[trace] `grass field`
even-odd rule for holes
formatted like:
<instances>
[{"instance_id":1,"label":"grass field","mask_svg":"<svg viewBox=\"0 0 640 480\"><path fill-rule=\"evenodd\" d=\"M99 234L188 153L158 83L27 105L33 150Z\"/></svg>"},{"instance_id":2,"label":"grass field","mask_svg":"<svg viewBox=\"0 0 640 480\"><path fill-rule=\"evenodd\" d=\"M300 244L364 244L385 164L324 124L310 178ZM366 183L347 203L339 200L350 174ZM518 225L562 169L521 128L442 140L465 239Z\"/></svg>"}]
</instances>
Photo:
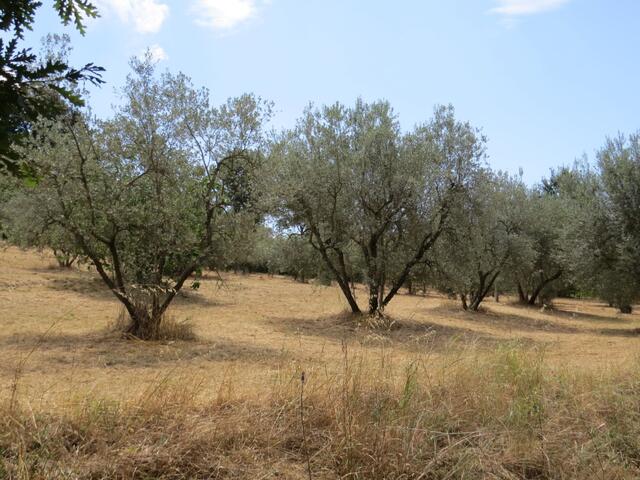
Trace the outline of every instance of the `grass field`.
<instances>
[{"instance_id":1,"label":"grass field","mask_svg":"<svg viewBox=\"0 0 640 480\"><path fill-rule=\"evenodd\" d=\"M337 288L297 283L286 277L224 274L222 284L213 273L206 276L200 289L182 294L169 311L173 320L190 322L197 337L195 341L141 342L121 339L112 328L122 308L91 271L57 269L50 256L5 246L0 252L0 478L422 478L599 478L640 478L640 373L638 366L640 315L622 315L598 301L557 299L551 312L520 306L505 297L498 303L488 299L481 313L463 313L456 302L434 293L426 296L398 295L386 312L395 322L390 330L365 328L345 314L345 304Z\"/></svg>"}]
</instances>

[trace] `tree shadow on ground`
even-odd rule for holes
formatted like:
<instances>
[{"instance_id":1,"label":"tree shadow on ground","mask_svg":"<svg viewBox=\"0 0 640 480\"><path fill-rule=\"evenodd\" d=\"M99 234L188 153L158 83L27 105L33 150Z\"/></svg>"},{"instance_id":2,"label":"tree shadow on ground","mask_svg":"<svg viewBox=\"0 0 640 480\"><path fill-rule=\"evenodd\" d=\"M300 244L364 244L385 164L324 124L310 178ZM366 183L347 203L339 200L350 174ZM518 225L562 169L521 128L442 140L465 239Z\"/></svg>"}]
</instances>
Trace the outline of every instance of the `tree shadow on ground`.
<instances>
[{"instance_id":1,"label":"tree shadow on ground","mask_svg":"<svg viewBox=\"0 0 640 480\"><path fill-rule=\"evenodd\" d=\"M90 299L105 301L112 300L116 300L113 294L101 279L89 273L81 272L76 272L74 276L67 275L62 278L53 278L48 280L48 287L58 292L71 293L76 293L92 298ZM176 296L174 302L181 305L195 305L211 307L216 307L223 306L224 303L216 299L212 299L200 293L185 287Z\"/></svg>"},{"instance_id":2,"label":"tree shadow on ground","mask_svg":"<svg viewBox=\"0 0 640 480\"><path fill-rule=\"evenodd\" d=\"M0 343L0 348L12 348L21 352L19 358L25 358L33 353L45 353L48 362L68 365L73 364L80 368L96 368L125 367L129 368L152 367L195 361L219 362L234 361L261 364L278 364L288 356L286 351L272 347L222 338L212 341L168 341L146 342L135 340L127 340L115 334L105 333L78 335L55 333L46 335L35 333L23 333L4 338ZM15 366L5 362L0 366L0 370L14 370Z\"/></svg>"},{"instance_id":3,"label":"tree shadow on ground","mask_svg":"<svg viewBox=\"0 0 640 480\"><path fill-rule=\"evenodd\" d=\"M632 315L619 316L617 309L602 304L596 306L610 308L612 312L615 312L616 316L611 316L571 309L571 304L563 302L561 298L552 302L552 307L543 309L538 305L531 305L514 300L497 304L524 311L534 313L541 313L545 315L556 316L573 320L613 322L615 323L624 322L632 319Z\"/></svg>"},{"instance_id":4,"label":"tree shadow on ground","mask_svg":"<svg viewBox=\"0 0 640 480\"><path fill-rule=\"evenodd\" d=\"M629 337L636 337L640 336L640 328L631 328L627 329L619 328L610 328L606 329L602 329L597 332L601 334L606 336Z\"/></svg>"},{"instance_id":5,"label":"tree shadow on ground","mask_svg":"<svg viewBox=\"0 0 640 480\"><path fill-rule=\"evenodd\" d=\"M582 331L575 327L559 324L553 321L540 319L525 315L492 311L485 308L475 312L440 305L428 310L429 313L465 321L479 323L498 329L511 332L540 332L563 333L570 334Z\"/></svg>"},{"instance_id":6,"label":"tree shadow on ground","mask_svg":"<svg viewBox=\"0 0 640 480\"><path fill-rule=\"evenodd\" d=\"M491 335L460 327L447 326L436 323L419 321L405 318L388 318L390 325L386 327L372 327L363 320L364 316L355 316L349 313L325 316L314 319L288 318L270 318L265 320L271 327L288 335L293 334L316 337L336 342L357 342L365 346L373 346L383 344L392 344L396 347L411 351L428 349L435 351L442 351L456 344L460 345L493 346L505 341Z\"/></svg>"},{"instance_id":7,"label":"tree shadow on ground","mask_svg":"<svg viewBox=\"0 0 640 480\"><path fill-rule=\"evenodd\" d=\"M219 299L214 299L192 289L183 288L176 296L174 302L179 305L196 305L210 307L220 307L231 304L229 302L225 302Z\"/></svg>"},{"instance_id":8,"label":"tree shadow on ground","mask_svg":"<svg viewBox=\"0 0 640 480\"><path fill-rule=\"evenodd\" d=\"M586 333L596 335L602 335L630 337L640 335L640 328L626 328L585 329L574 326L556 323L553 318L566 320L591 322L598 321L617 323L625 323L630 321L624 318L614 318L592 314L553 309L546 311L541 315L549 316L549 320L534 317L523 314L497 312L486 309L476 312L465 311L442 305L427 310L431 313L472 322L480 322L491 327L512 332L542 332L564 334L575 334ZM508 306L522 309L523 312L540 313L539 308L516 304Z\"/></svg>"},{"instance_id":9,"label":"tree shadow on ground","mask_svg":"<svg viewBox=\"0 0 640 480\"><path fill-rule=\"evenodd\" d=\"M95 300L115 300L115 298L109 289L102 280L88 273L82 275L66 276L62 278L57 278L49 279L48 284L49 288L58 292L69 293L77 293Z\"/></svg>"},{"instance_id":10,"label":"tree shadow on ground","mask_svg":"<svg viewBox=\"0 0 640 480\"><path fill-rule=\"evenodd\" d=\"M620 316L609 316L585 312L568 310L561 304L554 306L548 313L577 321L584 321L589 322L598 321L616 323L623 323L628 322L634 318L630 315ZM610 310L617 312L612 306Z\"/></svg>"}]
</instances>

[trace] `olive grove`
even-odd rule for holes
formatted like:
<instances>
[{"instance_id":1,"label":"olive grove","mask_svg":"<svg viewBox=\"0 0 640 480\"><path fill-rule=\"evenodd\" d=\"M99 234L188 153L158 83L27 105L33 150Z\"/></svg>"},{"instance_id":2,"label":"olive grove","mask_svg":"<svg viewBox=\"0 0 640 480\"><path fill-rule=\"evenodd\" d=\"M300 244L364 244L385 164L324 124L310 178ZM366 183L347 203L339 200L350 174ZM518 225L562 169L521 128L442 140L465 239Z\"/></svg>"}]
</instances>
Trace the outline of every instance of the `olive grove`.
<instances>
[{"instance_id":1,"label":"olive grove","mask_svg":"<svg viewBox=\"0 0 640 480\"><path fill-rule=\"evenodd\" d=\"M403 289L412 294L434 289L458 299L463 309L476 312L492 293L503 293L526 305L547 304L557 295L594 296L628 314L640 296L640 134L606 140L593 165L586 159L558 169L536 185L526 185L520 177L492 171L487 162L486 139L480 130L456 118L453 106L436 106L430 119L405 131L388 101L307 107L293 128L275 132L268 130L273 104L247 93L214 107L207 89L195 89L185 74L159 73L150 55L131 61L132 70L121 92L121 102L110 118L95 118L90 111L67 103L54 117L39 115L30 135L10 145L13 152L28 163L32 175L28 181L12 175L0 175L0 231L3 239L18 246L52 250L60 265L69 268L78 262L95 270L111 292L122 303L130 319L126 334L144 339L156 338L167 308L185 284L197 288L201 272L208 268L287 275L301 282L336 283L351 313L385 318L385 309Z\"/></svg>"},{"instance_id":2,"label":"olive grove","mask_svg":"<svg viewBox=\"0 0 640 480\"><path fill-rule=\"evenodd\" d=\"M151 58L131 62L133 70L122 93L123 103L111 119L102 121L75 110L53 122L44 122L38 129L43 133L31 144L27 154L39 181L35 186L24 189L13 199L21 205L9 204L9 216L26 218L40 229L54 229L71 239L73 248L88 258L104 282L126 309L131 319L128 333L139 338L155 338L164 314L177 293L192 276L218 256L239 223L238 218L250 205L250 172L259 164L263 123L270 117L270 105L251 95L231 99L218 107L211 106L207 90L195 90L185 76L166 74L158 77Z\"/></svg>"}]
</instances>

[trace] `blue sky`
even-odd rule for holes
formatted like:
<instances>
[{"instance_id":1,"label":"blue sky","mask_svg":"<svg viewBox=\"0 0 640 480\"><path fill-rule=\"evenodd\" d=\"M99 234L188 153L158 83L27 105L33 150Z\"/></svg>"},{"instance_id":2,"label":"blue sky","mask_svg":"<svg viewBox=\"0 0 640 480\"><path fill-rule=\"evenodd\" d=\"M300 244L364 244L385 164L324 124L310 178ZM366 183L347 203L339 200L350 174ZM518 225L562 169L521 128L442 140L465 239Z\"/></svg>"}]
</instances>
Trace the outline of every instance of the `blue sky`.
<instances>
[{"instance_id":1,"label":"blue sky","mask_svg":"<svg viewBox=\"0 0 640 480\"><path fill-rule=\"evenodd\" d=\"M127 73L129 58L151 46L161 67L191 75L196 85L209 87L215 102L249 91L276 102L275 127L292 126L307 103L351 103L360 95L366 100L388 99L393 105L405 130L429 118L435 103L453 103L458 117L482 128L488 139L489 162L495 168L517 173L522 167L527 183L535 183L553 167L569 163L584 153L591 157L607 136L640 130L640 63L637 56L640 45L640 0L323 0L98 0L102 18L90 22L85 38L60 25L50 7L42 8L28 42L35 44L46 32L71 33L74 41L73 64L93 62L105 67L107 84L90 94L94 112L106 116L117 98L113 91L122 84Z\"/></svg>"}]
</instances>

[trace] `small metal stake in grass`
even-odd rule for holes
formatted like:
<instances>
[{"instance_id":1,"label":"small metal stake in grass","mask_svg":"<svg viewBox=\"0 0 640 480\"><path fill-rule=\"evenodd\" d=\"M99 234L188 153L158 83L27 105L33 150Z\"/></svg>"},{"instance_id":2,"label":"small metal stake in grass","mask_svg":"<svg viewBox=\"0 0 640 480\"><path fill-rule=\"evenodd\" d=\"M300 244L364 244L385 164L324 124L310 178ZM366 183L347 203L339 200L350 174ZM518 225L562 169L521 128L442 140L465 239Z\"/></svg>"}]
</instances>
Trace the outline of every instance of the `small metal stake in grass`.
<instances>
[{"instance_id":1,"label":"small metal stake in grass","mask_svg":"<svg viewBox=\"0 0 640 480\"><path fill-rule=\"evenodd\" d=\"M309 454L307 448L306 435L304 419L304 396L305 374L304 370L301 374L300 399L300 416L302 432L303 439L303 443L302 445L304 454L306 458L307 466L307 471L309 480L312 480L312 474Z\"/></svg>"}]
</instances>

